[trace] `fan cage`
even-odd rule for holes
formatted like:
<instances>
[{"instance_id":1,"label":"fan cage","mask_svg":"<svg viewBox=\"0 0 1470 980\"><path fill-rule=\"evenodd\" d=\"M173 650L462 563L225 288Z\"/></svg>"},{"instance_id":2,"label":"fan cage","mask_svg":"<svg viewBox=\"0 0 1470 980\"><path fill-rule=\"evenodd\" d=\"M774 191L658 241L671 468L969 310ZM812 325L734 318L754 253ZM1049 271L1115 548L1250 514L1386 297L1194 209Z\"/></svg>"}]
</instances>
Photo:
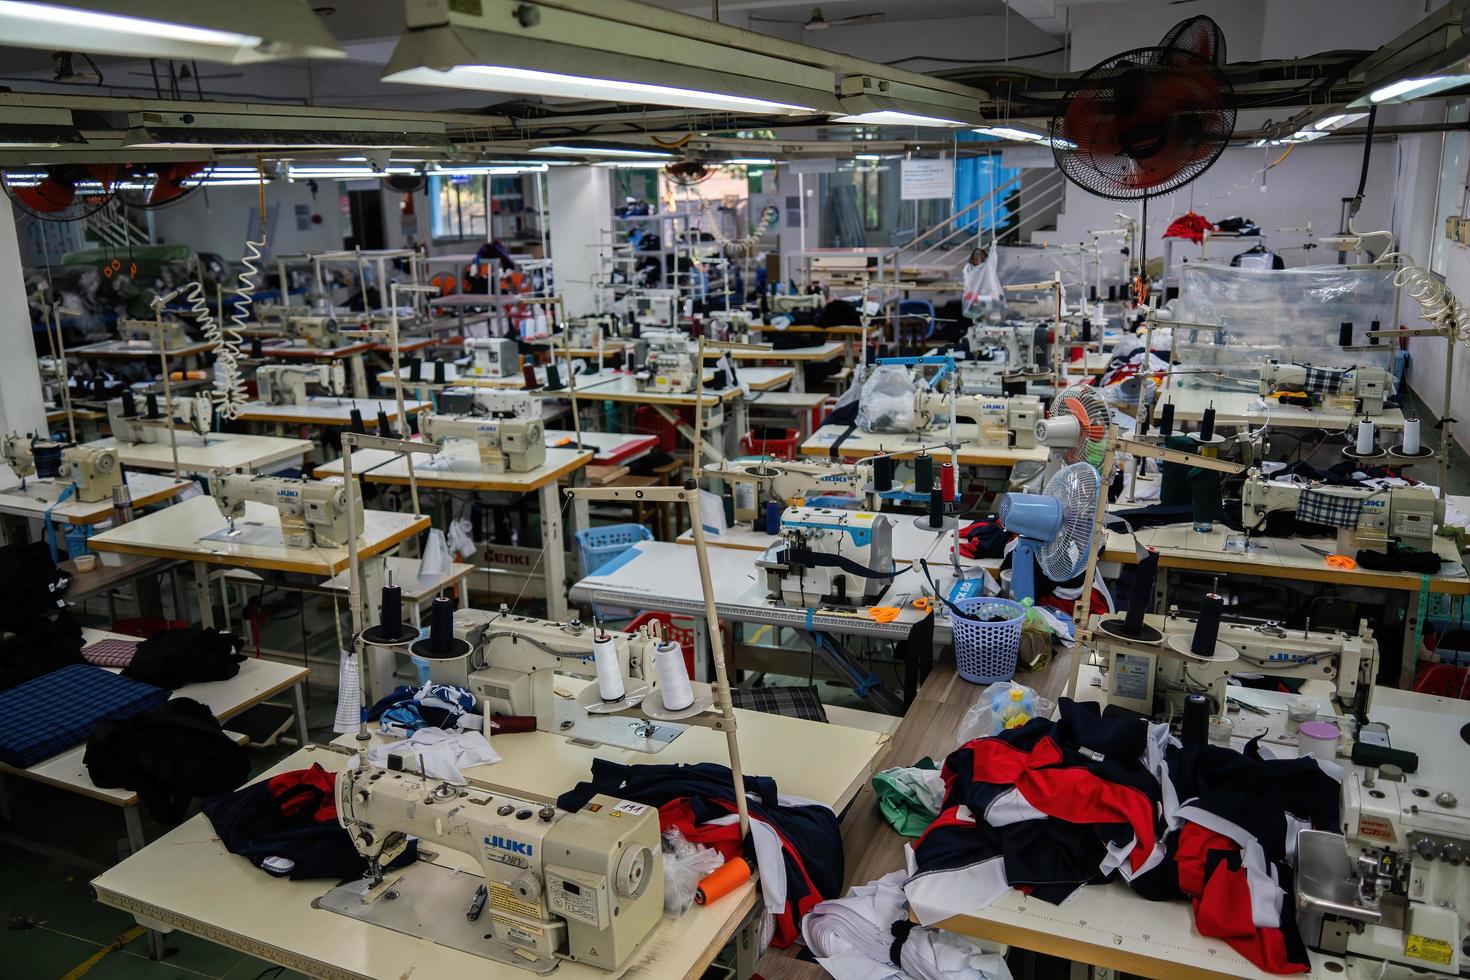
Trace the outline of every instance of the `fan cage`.
<instances>
[{"instance_id":1,"label":"fan cage","mask_svg":"<svg viewBox=\"0 0 1470 980\"><path fill-rule=\"evenodd\" d=\"M1085 567L1095 525L1095 509L1100 488L1100 480L1097 470L1088 463L1071 463L1059 471L1047 484L1042 493L1061 500L1063 509L1062 525L1056 535L1036 552L1036 558L1043 573L1052 581L1061 582L1073 578Z\"/></svg>"},{"instance_id":2,"label":"fan cage","mask_svg":"<svg viewBox=\"0 0 1470 980\"><path fill-rule=\"evenodd\" d=\"M1104 455L1107 429L1110 419L1110 412L1100 393L1094 387L1083 385L1072 385L1063 391L1056 399L1049 413L1051 417L1061 417L1069 415L1076 418L1081 428L1081 435L1078 444L1065 451L1064 458L1067 463L1085 462L1095 467L1100 467Z\"/></svg>"}]
</instances>

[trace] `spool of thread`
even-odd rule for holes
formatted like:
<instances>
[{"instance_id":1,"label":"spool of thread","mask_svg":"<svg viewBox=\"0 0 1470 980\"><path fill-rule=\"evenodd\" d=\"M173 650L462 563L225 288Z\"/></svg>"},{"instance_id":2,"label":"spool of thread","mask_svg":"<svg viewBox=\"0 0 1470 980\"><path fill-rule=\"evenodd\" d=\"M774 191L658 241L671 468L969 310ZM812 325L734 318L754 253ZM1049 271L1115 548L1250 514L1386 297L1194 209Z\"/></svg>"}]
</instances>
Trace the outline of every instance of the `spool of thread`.
<instances>
[{"instance_id":1,"label":"spool of thread","mask_svg":"<svg viewBox=\"0 0 1470 980\"><path fill-rule=\"evenodd\" d=\"M664 707L672 711L679 711L689 707L694 702L694 695L681 646L676 641L662 641L655 646L653 661Z\"/></svg>"},{"instance_id":2,"label":"spool of thread","mask_svg":"<svg viewBox=\"0 0 1470 980\"><path fill-rule=\"evenodd\" d=\"M145 407L146 417L151 419L160 417L160 413L156 394L152 393L147 393L145 400Z\"/></svg>"},{"instance_id":3,"label":"spool of thread","mask_svg":"<svg viewBox=\"0 0 1470 980\"><path fill-rule=\"evenodd\" d=\"M1380 341L1379 337L1374 335L1371 331L1377 331L1381 329L1379 320L1373 320L1370 324L1370 333L1368 337L1368 341L1369 345L1378 345Z\"/></svg>"},{"instance_id":4,"label":"spool of thread","mask_svg":"<svg viewBox=\"0 0 1470 980\"><path fill-rule=\"evenodd\" d=\"M1160 435L1167 438L1172 435L1173 429L1174 406L1172 401L1163 403L1159 410L1158 429Z\"/></svg>"},{"instance_id":5,"label":"spool of thread","mask_svg":"<svg viewBox=\"0 0 1470 980\"><path fill-rule=\"evenodd\" d=\"M700 318L696 317L691 320L689 335L691 339L697 340L703 335L703 325Z\"/></svg>"},{"instance_id":6,"label":"spool of thread","mask_svg":"<svg viewBox=\"0 0 1470 980\"><path fill-rule=\"evenodd\" d=\"M1421 450L1420 421L1416 418L1410 418L1405 420L1403 432L1402 447L1402 452L1411 455L1418 454Z\"/></svg>"},{"instance_id":7,"label":"spool of thread","mask_svg":"<svg viewBox=\"0 0 1470 980\"><path fill-rule=\"evenodd\" d=\"M695 903L702 906L713 902L730 893L749 880L752 872L749 863L742 857L734 857L701 880L696 890L694 898Z\"/></svg>"},{"instance_id":8,"label":"spool of thread","mask_svg":"<svg viewBox=\"0 0 1470 980\"><path fill-rule=\"evenodd\" d=\"M350 411L349 431L361 434L366 432L364 419L361 412L357 407L353 407Z\"/></svg>"},{"instance_id":9,"label":"spool of thread","mask_svg":"<svg viewBox=\"0 0 1470 980\"><path fill-rule=\"evenodd\" d=\"M939 473L940 477L940 487L944 502L953 502L956 498L956 488L957 480L955 466L950 462L945 462L941 464Z\"/></svg>"},{"instance_id":10,"label":"spool of thread","mask_svg":"<svg viewBox=\"0 0 1470 980\"><path fill-rule=\"evenodd\" d=\"M1084 317L1081 322L1081 339L1084 344L1092 342L1092 324L1090 318Z\"/></svg>"},{"instance_id":11,"label":"spool of thread","mask_svg":"<svg viewBox=\"0 0 1470 980\"><path fill-rule=\"evenodd\" d=\"M1192 693L1187 696L1184 707L1181 730L1181 740L1185 747L1203 745L1208 741L1210 712L1209 700L1204 694Z\"/></svg>"},{"instance_id":12,"label":"spool of thread","mask_svg":"<svg viewBox=\"0 0 1470 980\"><path fill-rule=\"evenodd\" d=\"M131 418L137 415L136 401L132 391L129 389L124 389L122 396L122 413L124 417Z\"/></svg>"},{"instance_id":13,"label":"spool of thread","mask_svg":"<svg viewBox=\"0 0 1470 980\"><path fill-rule=\"evenodd\" d=\"M429 648L432 656L444 658L450 653L454 636L453 623L454 603L446 596L438 596L431 602Z\"/></svg>"},{"instance_id":14,"label":"spool of thread","mask_svg":"<svg viewBox=\"0 0 1470 980\"><path fill-rule=\"evenodd\" d=\"M1216 414L1212 404L1203 411L1199 431L1199 438L1203 441L1209 441L1213 439Z\"/></svg>"},{"instance_id":15,"label":"spool of thread","mask_svg":"<svg viewBox=\"0 0 1470 980\"><path fill-rule=\"evenodd\" d=\"M1109 285L1108 290L1108 302L1116 302L1118 298L1118 287L1115 285Z\"/></svg>"},{"instance_id":16,"label":"spool of thread","mask_svg":"<svg viewBox=\"0 0 1470 980\"><path fill-rule=\"evenodd\" d=\"M928 494L933 484L933 457L926 453L920 453L914 460L914 492L921 494Z\"/></svg>"},{"instance_id":17,"label":"spool of thread","mask_svg":"<svg viewBox=\"0 0 1470 980\"><path fill-rule=\"evenodd\" d=\"M409 380L416 382L420 381L422 376L422 366L423 362L422 358L417 356L410 359L409 364Z\"/></svg>"},{"instance_id":18,"label":"spool of thread","mask_svg":"<svg viewBox=\"0 0 1470 980\"><path fill-rule=\"evenodd\" d=\"M1191 644L1191 652L1200 657L1214 657L1223 607L1223 599L1219 594L1208 593L1203 596L1200 610Z\"/></svg>"},{"instance_id":19,"label":"spool of thread","mask_svg":"<svg viewBox=\"0 0 1470 980\"><path fill-rule=\"evenodd\" d=\"M1124 621L1124 631L1130 636L1139 636L1143 625L1145 613L1152 603L1160 555L1156 548L1148 548L1146 555L1137 565L1129 596L1129 602Z\"/></svg>"},{"instance_id":20,"label":"spool of thread","mask_svg":"<svg viewBox=\"0 0 1470 980\"><path fill-rule=\"evenodd\" d=\"M1098 289L1096 285L1089 285L1089 302L1096 302L1098 298Z\"/></svg>"},{"instance_id":21,"label":"spool of thread","mask_svg":"<svg viewBox=\"0 0 1470 980\"><path fill-rule=\"evenodd\" d=\"M546 387L549 389L560 389L562 385L557 364L553 362L549 362L546 367Z\"/></svg>"},{"instance_id":22,"label":"spool of thread","mask_svg":"<svg viewBox=\"0 0 1470 980\"><path fill-rule=\"evenodd\" d=\"M382 437L391 438L394 434L392 430L390 421L385 411L380 407L377 412L377 417L376 421L377 429L377 434Z\"/></svg>"},{"instance_id":23,"label":"spool of thread","mask_svg":"<svg viewBox=\"0 0 1470 980\"><path fill-rule=\"evenodd\" d=\"M1356 434L1355 450L1360 455L1370 455L1374 449L1376 425L1371 421L1365 419L1358 423Z\"/></svg>"},{"instance_id":24,"label":"spool of thread","mask_svg":"<svg viewBox=\"0 0 1470 980\"><path fill-rule=\"evenodd\" d=\"M599 694L604 702L614 702L622 700L625 695L625 686L618 661L615 642L611 636L605 633L600 633L593 638L593 653Z\"/></svg>"},{"instance_id":25,"label":"spool of thread","mask_svg":"<svg viewBox=\"0 0 1470 980\"><path fill-rule=\"evenodd\" d=\"M882 456L874 459L873 466L873 481L875 492L887 492L892 488L893 466L892 457Z\"/></svg>"},{"instance_id":26,"label":"spool of thread","mask_svg":"<svg viewBox=\"0 0 1470 980\"><path fill-rule=\"evenodd\" d=\"M780 519L784 509L782 501L773 500L766 503L765 514L765 532L773 535L779 533L780 527Z\"/></svg>"},{"instance_id":27,"label":"spool of thread","mask_svg":"<svg viewBox=\"0 0 1470 980\"><path fill-rule=\"evenodd\" d=\"M523 362L522 366L524 386L526 390L535 390L541 387L536 376L534 365L528 362Z\"/></svg>"},{"instance_id":28,"label":"spool of thread","mask_svg":"<svg viewBox=\"0 0 1470 980\"><path fill-rule=\"evenodd\" d=\"M446 362L436 360L434 363L434 384L443 384L446 380Z\"/></svg>"},{"instance_id":29,"label":"spool of thread","mask_svg":"<svg viewBox=\"0 0 1470 980\"><path fill-rule=\"evenodd\" d=\"M1353 326L1352 322L1348 321L1340 323L1339 334L1339 346L1345 348L1352 346L1352 336Z\"/></svg>"},{"instance_id":30,"label":"spool of thread","mask_svg":"<svg viewBox=\"0 0 1470 980\"><path fill-rule=\"evenodd\" d=\"M32 443L31 449L34 467L37 477L44 479L56 478L59 474L62 457L62 447L60 443L48 440L37 440Z\"/></svg>"},{"instance_id":31,"label":"spool of thread","mask_svg":"<svg viewBox=\"0 0 1470 980\"><path fill-rule=\"evenodd\" d=\"M1154 406L1149 404L1146 408L1138 424L1137 436L1141 438L1148 434L1152 419Z\"/></svg>"},{"instance_id":32,"label":"spool of thread","mask_svg":"<svg viewBox=\"0 0 1470 980\"><path fill-rule=\"evenodd\" d=\"M383 587L381 591L381 615L380 620L381 632L389 636L398 636L402 630L402 595L400 586L390 584Z\"/></svg>"},{"instance_id":33,"label":"spool of thread","mask_svg":"<svg viewBox=\"0 0 1470 980\"><path fill-rule=\"evenodd\" d=\"M929 527L937 529L943 527L944 521L944 501L942 489L938 487L932 487L930 491L928 514Z\"/></svg>"},{"instance_id":34,"label":"spool of thread","mask_svg":"<svg viewBox=\"0 0 1470 980\"><path fill-rule=\"evenodd\" d=\"M259 358L263 356L263 344L261 336L251 337L250 344L250 356L253 358Z\"/></svg>"}]
</instances>

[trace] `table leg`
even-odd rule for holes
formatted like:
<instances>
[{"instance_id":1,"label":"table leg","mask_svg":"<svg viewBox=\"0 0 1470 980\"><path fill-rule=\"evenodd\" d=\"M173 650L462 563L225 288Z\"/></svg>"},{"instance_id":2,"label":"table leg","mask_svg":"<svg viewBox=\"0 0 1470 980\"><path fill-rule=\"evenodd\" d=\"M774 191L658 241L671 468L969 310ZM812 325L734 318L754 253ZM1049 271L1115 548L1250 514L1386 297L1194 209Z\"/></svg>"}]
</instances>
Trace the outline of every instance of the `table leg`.
<instances>
[{"instance_id":1,"label":"table leg","mask_svg":"<svg viewBox=\"0 0 1470 980\"><path fill-rule=\"evenodd\" d=\"M123 811L130 855L138 853L146 844L142 828L141 817L138 806L124 806Z\"/></svg>"},{"instance_id":2,"label":"table leg","mask_svg":"<svg viewBox=\"0 0 1470 980\"><path fill-rule=\"evenodd\" d=\"M565 552L560 505L560 491L556 481L551 481L538 490L541 511L542 557L548 614L551 620L564 621L569 617L569 609L566 598L566 585Z\"/></svg>"},{"instance_id":3,"label":"table leg","mask_svg":"<svg viewBox=\"0 0 1470 980\"><path fill-rule=\"evenodd\" d=\"M207 563L197 561L192 563L194 575L196 598L200 607L200 624L206 628L212 628L215 624L213 612L213 597L209 577L210 567Z\"/></svg>"},{"instance_id":4,"label":"table leg","mask_svg":"<svg viewBox=\"0 0 1470 980\"><path fill-rule=\"evenodd\" d=\"M307 680L303 680L292 687L294 709L299 747L304 747L309 744L309 733L303 693L303 687Z\"/></svg>"}]
</instances>

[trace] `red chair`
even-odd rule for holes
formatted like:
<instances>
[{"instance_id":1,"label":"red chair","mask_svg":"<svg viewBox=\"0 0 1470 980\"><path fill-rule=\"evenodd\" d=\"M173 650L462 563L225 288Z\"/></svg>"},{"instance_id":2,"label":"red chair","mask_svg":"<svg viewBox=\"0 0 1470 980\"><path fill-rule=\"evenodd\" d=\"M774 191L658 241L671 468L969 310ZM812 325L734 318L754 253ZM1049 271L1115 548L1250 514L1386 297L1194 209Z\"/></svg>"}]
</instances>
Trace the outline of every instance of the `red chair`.
<instances>
[{"instance_id":1,"label":"red chair","mask_svg":"<svg viewBox=\"0 0 1470 980\"><path fill-rule=\"evenodd\" d=\"M742 436L742 444L750 454L765 455L784 460L791 460L796 457L800 440L800 431L796 429L772 429L756 428Z\"/></svg>"}]
</instances>

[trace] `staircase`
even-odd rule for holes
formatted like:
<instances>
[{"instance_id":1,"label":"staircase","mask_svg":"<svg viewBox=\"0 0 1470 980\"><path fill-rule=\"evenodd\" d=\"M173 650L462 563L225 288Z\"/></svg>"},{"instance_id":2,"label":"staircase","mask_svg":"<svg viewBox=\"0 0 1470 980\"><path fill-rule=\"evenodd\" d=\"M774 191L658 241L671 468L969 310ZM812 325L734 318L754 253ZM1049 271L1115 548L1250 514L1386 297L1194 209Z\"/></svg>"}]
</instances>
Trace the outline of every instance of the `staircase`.
<instances>
[{"instance_id":1,"label":"staircase","mask_svg":"<svg viewBox=\"0 0 1470 980\"><path fill-rule=\"evenodd\" d=\"M128 209L114 199L106 206L84 219L84 234L97 240L101 245L119 249L151 243L151 235L148 229L134 221Z\"/></svg>"}]
</instances>

